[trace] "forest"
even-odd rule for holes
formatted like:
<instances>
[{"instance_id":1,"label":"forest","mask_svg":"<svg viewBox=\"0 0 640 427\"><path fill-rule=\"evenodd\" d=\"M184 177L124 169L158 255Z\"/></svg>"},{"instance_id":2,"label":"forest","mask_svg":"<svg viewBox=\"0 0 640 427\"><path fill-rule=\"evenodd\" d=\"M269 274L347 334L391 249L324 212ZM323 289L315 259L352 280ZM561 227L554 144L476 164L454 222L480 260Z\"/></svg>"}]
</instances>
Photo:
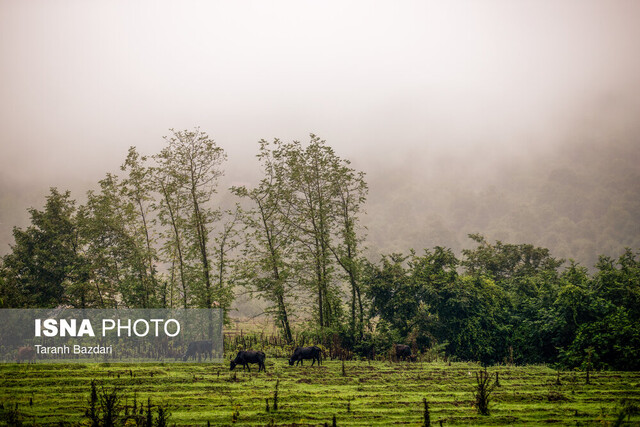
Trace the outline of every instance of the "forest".
<instances>
[{"instance_id":1,"label":"forest","mask_svg":"<svg viewBox=\"0 0 640 427\"><path fill-rule=\"evenodd\" d=\"M207 133L197 130L171 131L161 151L147 156L131 146L119 172L109 173L86 195L86 203L80 205L69 192L52 187L42 209L30 208L30 226L13 229L14 244L0 262L0 308L54 307L93 308L223 308L227 314L239 293L262 301L285 341L293 343L294 331L304 331L318 343L335 345L357 357L371 357L398 343L408 344L416 351L441 353L454 360L484 363L551 364L566 368L640 370L640 259L631 247L616 256L601 255L594 267L554 257L549 249L528 243L509 243L470 233L468 243L458 254L445 246L373 256L363 221L368 194L366 175L340 156L323 140L312 134L308 143L260 140L257 157L262 172L258 184L219 188L227 154ZM559 184L571 180L556 173Z\"/></svg>"}]
</instances>

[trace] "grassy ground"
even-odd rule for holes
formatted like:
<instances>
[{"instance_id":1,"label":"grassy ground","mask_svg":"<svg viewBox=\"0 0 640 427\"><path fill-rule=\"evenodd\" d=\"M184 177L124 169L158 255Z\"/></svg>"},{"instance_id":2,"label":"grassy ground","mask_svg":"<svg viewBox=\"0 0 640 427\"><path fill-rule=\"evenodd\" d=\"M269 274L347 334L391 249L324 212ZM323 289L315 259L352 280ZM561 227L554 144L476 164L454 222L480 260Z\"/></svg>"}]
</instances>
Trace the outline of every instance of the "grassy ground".
<instances>
[{"instance_id":1,"label":"grassy ground","mask_svg":"<svg viewBox=\"0 0 640 427\"><path fill-rule=\"evenodd\" d=\"M474 407L475 373L481 368L474 364L363 362L345 362L345 376L340 361L325 361L322 366L289 367L285 359L272 359L267 362L267 373L257 371L229 373L228 364L161 364L111 365L9 364L0 366L0 412L5 421L17 411L25 425L74 424L89 423L83 416L90 393L90 383L93 378L107 390L117 386L130 406L135 393L137 402L151 400L152 404L168 404L171 412L170 424L184 425L231 424L235 408L238 425L267 425L272 422L279 425L331 425L334 414L338 425L384 425L395 424L422 425L424 411L423 398L427 398L432 423L497 425L522 424L530 425L554 423L569 424L612 424L622 409L624 398L640 405L640 372L592 372L591 385L586 385L584 373L561 373L559 386L556 371L543 366L512 367L504 366L489 368L489 374L499 373L500 386L493 393L489 416L479 416ZM273 412L273 394L279 378L278 410ZM266 411L266 397L270 400L270 412ZM630 419L637 426L640 416Z\"/></svg>"}]
</instances>

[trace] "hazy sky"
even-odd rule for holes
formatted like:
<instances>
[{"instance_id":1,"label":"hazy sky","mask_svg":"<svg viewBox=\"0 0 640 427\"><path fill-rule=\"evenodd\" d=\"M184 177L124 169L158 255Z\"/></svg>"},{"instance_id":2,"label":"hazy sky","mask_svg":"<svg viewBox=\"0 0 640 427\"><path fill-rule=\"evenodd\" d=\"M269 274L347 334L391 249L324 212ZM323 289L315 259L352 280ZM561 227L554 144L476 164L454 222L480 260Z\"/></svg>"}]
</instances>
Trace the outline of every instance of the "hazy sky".
<instances>
[{"instance_id":1,"label":"hazy sky","mask_svg":"<svg viewBox=\"0 0 640 427\"><path fill-rule=\"evenodd\" d=\"M635 109L640 91L640 1L369 1L0 1L0 179L28 183L44 189L56 185L67 189L95 182L122 163L130 144L151 155L159 150L168 128L202 127L229 153L229 165L243 165L252 159L258 138L305 139L310 131L328 140L343 155L356 160L364 153L371 162L402 161L457 147L469 153L503 152L507 155L561 140L566 123L589 118L589 112L614 100Z\"/></svg>"}]
</instances>

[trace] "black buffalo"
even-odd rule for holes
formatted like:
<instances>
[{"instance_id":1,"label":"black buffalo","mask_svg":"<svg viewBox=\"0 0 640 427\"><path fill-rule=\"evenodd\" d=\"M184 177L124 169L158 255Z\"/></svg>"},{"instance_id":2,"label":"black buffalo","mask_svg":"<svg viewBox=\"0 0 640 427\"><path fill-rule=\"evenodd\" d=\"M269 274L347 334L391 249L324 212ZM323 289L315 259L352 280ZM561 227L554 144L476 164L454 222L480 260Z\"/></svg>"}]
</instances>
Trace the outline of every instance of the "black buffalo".
<instances>
[{"instance_id":1,"label":"black buffalo","mask_svg":"<svg viewBox=\"0 0 640 427\"><path fill-rule=\"evenodd\" d=\"M395 347L396 358L400 360L405 360L414 361L416 360L416 356L411 354L411 348L407 345L400 344L396 344Z\"/></svg>"},{"instance_id":2,"label":"black buffalo","mask_svg":"<svg viewBox=\"0 0 640 427\"><path fill-rule=\"evenodd\" d=\"M199 341L189 342L187 350L183 357L183 361L186 361L190 358L196 359L196 357L200 357L202 354L206 360L207 356L211 359L212 355L213 348L212 341L204 341Z\"/></svg>"},{"instance_id":3,"label":"black buffalo","mask_svg":"<svg viewBox=\"0 0 640 427\"><path fill-rule=\"evenodd\" d=\"M303 365L303 359L313 359L312 366L313 366L317 359L319 365L321 365L322 350L316 346L310 347L297 347L289 360L289 365L292 366L295 362L297 366L298 362Z\"/></svg>"},{"instance_id":4,"label":"black buffalo","mask_svg":"<svg viewBox=\"0 0 640 427\"><path fill-rule=\"evenodd\" d=\"M238 365L243 365L243 371L245 367L250 371L250 366L248 364L257 363L259 367L259 372L265 370L265 353L261 351L239 351L235 359L231 360L230 365L230 370L232 370Z\"/></svg>"}]
</instances>

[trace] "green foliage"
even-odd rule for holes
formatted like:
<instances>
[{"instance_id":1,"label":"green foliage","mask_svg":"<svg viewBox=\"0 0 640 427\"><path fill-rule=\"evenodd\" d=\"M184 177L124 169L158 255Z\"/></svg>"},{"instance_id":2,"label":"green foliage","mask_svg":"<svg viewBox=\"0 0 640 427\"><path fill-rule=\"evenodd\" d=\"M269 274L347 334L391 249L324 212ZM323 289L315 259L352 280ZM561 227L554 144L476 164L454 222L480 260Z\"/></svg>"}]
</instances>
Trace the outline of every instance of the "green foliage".
<instances>
[{"instance_id":1,"label":"green foliage","mask_svg":"<svg viewBox=\"0 0 640 427\"><path fill-rule=\"evenodd\" d=\"M597 265L598 270L593 279L587 282L586 290L580 289L579 298L572 298L573 307L571 311L576 326L575 337L562 351L562 362L568 366L585 367L586 360L585 353L587 349L593 349L591 364L596 369L640 370L640 325L638 321L640 313L640 262L632 251L628 249L615 261L608 257L601 257Z\"/></svg>"},{"instance_id":2,"label":"green foliage","mask_svg":"<svg viewBox=\"0 0 640 427\"><path fill-rule=\"evenodd\" d=\"M172 135L166 138L167 145L156 158L168 175L180 201L184 203L184 221L176 221L175 227L182 226L178 233L184 241L184 258L197 265L196 272L189 283L194 306L211 309L215 302L227 309L230 302L228 296L229 283L224 275L227 267L224 258L218 266L219 277L217 281L213 270L210 241L214 225L220 220L222 214L219 208L211 206L212 199L217 190L218 179L223 173L221 166L226 159L226 154L208 134L197 128L192 131L179 131L171 130Z\"/></svg>"},{"instance_id":3,"label":"green foliage","mask_svg":"<svg viewBox=\"0 0 640 427\"><path fill-rule=\"evenodd\" d=\"M490 244L481 234L470 234L470 238L479 244L477 248L472 250L466 249L462 251L465 259L462 263L469 274L489 276L498 283L502 283L509 279L532 276L543 271L554 271L563 264L564 260L557 260L551 257L549 249L536 247L530 244L505 244L500 241Z\"/></svg>"},{"instance_id":4,"label":"green foliage","mask_svg":"<svg viewBox=\"0 0 640 427\"><path fill-rule=\"evenodd\" d=\"M614 427L618 427L623 425L630 424L631 418L640 415L640 406L636 400L626 398L621 401L621 409L619 413L617 418L613 424ZM627 424L624 422L626 417Z\"/></svg>"},{"instance_id":5,"label":"green foliage","mask_svg":"<svg viewBox=\"0 0 640 427\"><path fill-rule=\"evenodd\" d=\"M291 303L294 291L298 284L296 279L302 266L295 260L295 243L298 237L298 230L281 210L284 198L291 197L281 183L285 178L286 174L281 151L281 142L277 140L270 144L262 139L258 156L265 176L256 188L234 187L230 190L237 196L251 200L252 206L242 212L241 219L247 229L242 258L236 265L236 273L238 281L254 294L270 303L268 310L273 314L287 341L292 342L290 319L292 312Z\"/></svg>"},{"instance_id":6,"label":"green foliage","mask_svg":"<svg viewBox=\"0 0 640 427\"><path fill-rule=\"evenodd\" d=\"M238 404L234 404L231 416L231 423L234 424L237 422L238 422L240 414L239 409L240 411L240 405Z\"/></svg>"},{"instance_id":7,"label":"green foliage","mask_svg":"<svg viewBox=\"0 0 640 427\"><path fill-rule=\"evenodd\" d=\"M168 405L158 405L158 414L154 425L157 427L168 427L169 423L169 419L171 416Z\"/></svg>"},{"instance_id":8,"label":"green foliage","mask_svg":"<svg viewBox=\"0 0 640 427\"><path fill-rule=\"evenodd\" d=\"M585 350L592 349L592 368L630 370L639 368L640 329L638 325L639 271L637 258L629 249L616 261L603 256L598 265L599 271L591 278L586 269L573 261L561 272L561 261L552 258L548 250L527 245L489 244L481 235L471 235L472 239L480 244L477 249L465 251L465 259L460 263L450 251L438 247L422 256L394 254L382 257L379 265L368 263L365 269L366 296L371 300L370 319L380 318L376 330L383 349L395 343L405 343L427 352L446 343L446 354L459 359L495 363L510 360L520 363L559 363L567 367L586 367ZM461 275L456 268L459 264L467 268Z\"/></svg>"},{"instance_id":9,"label":"green foliage","mask_svg":"<svg viewBox=\"0 0 640 427\"><path fill-rule=\"evenodd\" d=\"M114 387L106 389L102 386L99 394L100 410L100 425L106 427L114 427L121 417L122 405L122 394L120 388Z\"/></svg>"},{"instance_id":10,"label":"green foliage","mask_svg":"<svg viewBox=\"0 0 640 427\"><path fill-rule=\"evenodd\" d=\"M464 360L476 360L486 363L494 363L502 360L506 355L507 350L506 343L508 335L507 316L506 306L507 300L504 293L491 279L465 276L441 290L438 297L442 303L437 306L437 314L441 322L437 332L438 342L449 341L448 351L455 356Z\"/></svg>"},{"instance_id":11,"label":"green foliage","mask_svg":"<svg viewBox=\"0 0 640 427\"><path fill-rule=\"evenodd\" d=\"M20 412L18 403L8 402L2 402L0 405L0 421L4 422L8 426L15 426L19 427L23 425L23 417Z\"/></svg>"},{"instance_id":12,"label":"green foliage","mask_svg":"<svg viewBox=\"0 0 640 427\"><path fill-rule=\"evenodd\" d=\"M423 349L448 341L448 353L467 360L480 360L487 363L498 360L507 352L503 344L506 337L505 314L504 307L507 301L505 294L491 279L478 276L459 276L456 270L458 261L450 250L438 247L432 252L426 251L423 257L413 253L408 257L398 254L383 257L380 266L368 264L365 270L366 295L371 299L371 317L380 317L380 333L389 337L389 341L414 344ZM408 342L410 336L414 342Z\"/></svg>"},{"instance_id":13,"label":"green foliage","mask_svg":"<svg viewBox=\"0 0 640 427\"><path fill-rule=\"evenodd\" d=\"M72 294L66 291L70 283L86 283L83 267L83 261L79 246L77 228L75 222L75 203L68 192L62 193L52 187L43 210L29 209L32 224L24 230L16 227L13 231L15 243L12 247L12 252L4 257L1 265L3 278L1 296L5 307L54 307L74 299ZM71 301L81 305L83 302Z\"/></svg>"},{"instance_id":14,"label":"green foliage","mask_svg":"<svg viewBox=\"0 0 640 427\"><path fill-rule=\"evenodd\" d=\"M127 307L149 307L157 305L157 280L151 280L149 256L154 257L148 250L145 234L141 226L140 215L132 202L123 195L124 184L114 175L108 174L100 183L100 192L88 192L87 203L80 207L78 217L78 228L83 247L89 261L89 269L97 297L94 307L107 308L116 307L119 299Z\"/></svg>"},{"instance_id":15,"label":"green foliage","mask_svg":"<svg viewBox=\"0 0 640 427\"><path fill-rule=\"evenodd\" d=\"M601 319L595 321L582 324L579 328L574 339L562 354L562 360L566 366L575 366L586 369L587 361L586 353L588 349L594 349L591 362L594 369L631 370L640 370L640 326L637 319L624 310L616 309L613 313Z\"/></svg>"},{"instance_id":16,"label":"green foliage","mask_svg":"<svg viewBox=\"0 0 640 427\"><path fill-rule=\"evenodd\" d=\"M244 251L244 260L239 263L239 277L250 291L269 302L269 311L273 313L287 340L291 340L289 320L292 312L292 301L295 295L306 294L307 300L315 300L314 317L321 329L340 325L343 315L343 299L340 280L348 282L351 291L349 320L351 340L362 337L364 326L364 310L361 296L359 246L362 241L358 225L361 206L365 201L367 189L363 174L351 168L349 162L338 157L330 146L315 135L311 135L310 142L305 146L298 142L284 143L277 139L272 142L260 141L258 157L264 177L257 186L251 189L243 186L231 188L234 194L248 200L251 206L243 212L243 221L248 230Z\"/></svg>"}]
</instances>

